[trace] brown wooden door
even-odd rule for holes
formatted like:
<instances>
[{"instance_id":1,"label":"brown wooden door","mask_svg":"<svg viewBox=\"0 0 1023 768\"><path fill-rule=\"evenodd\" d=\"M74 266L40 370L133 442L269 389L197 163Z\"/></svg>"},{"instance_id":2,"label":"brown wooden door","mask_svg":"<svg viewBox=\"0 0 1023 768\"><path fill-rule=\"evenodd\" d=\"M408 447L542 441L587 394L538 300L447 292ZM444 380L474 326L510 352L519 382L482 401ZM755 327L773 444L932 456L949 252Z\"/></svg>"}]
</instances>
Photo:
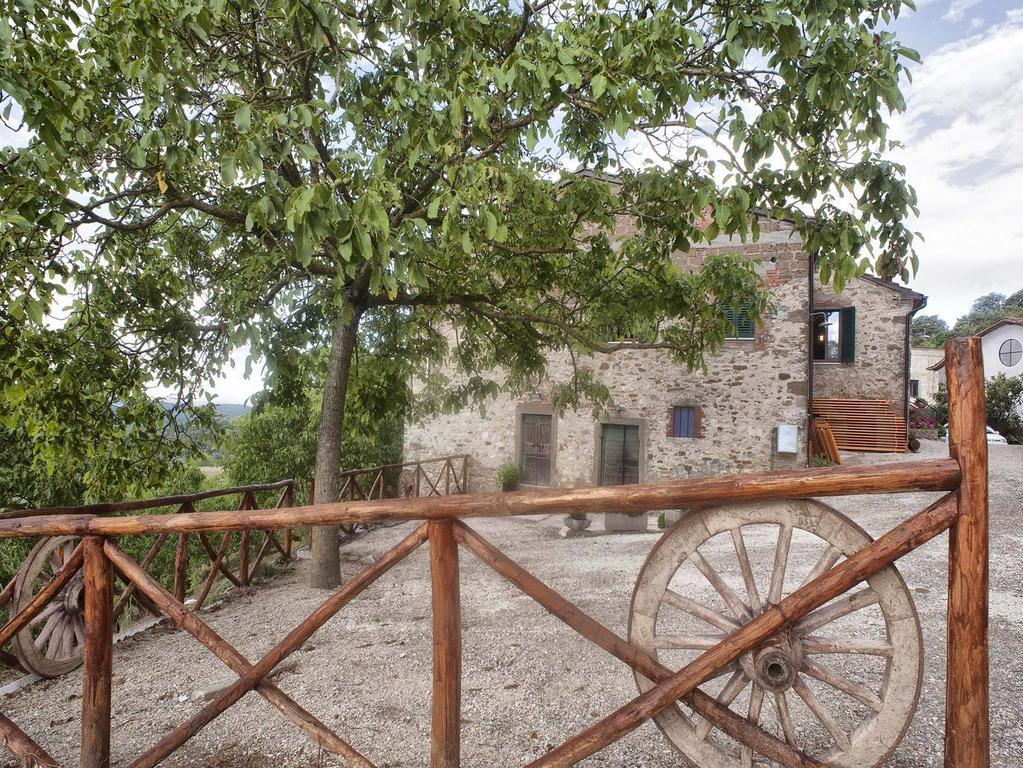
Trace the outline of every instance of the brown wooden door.
<instances>
[{"instance_id":1,"label":"brown wooden door","mask_svg":"<svg viewBox=\"0 0 1023 768\"><path fill-rule=\"evenodd\" d=\"M551 463L552 449L551 445L552 419L551 415L525 414L522 417L520 435L521 446L520 459L520 482L524 484L549 486L551 482Z\"/></svg>"}]
</instances>

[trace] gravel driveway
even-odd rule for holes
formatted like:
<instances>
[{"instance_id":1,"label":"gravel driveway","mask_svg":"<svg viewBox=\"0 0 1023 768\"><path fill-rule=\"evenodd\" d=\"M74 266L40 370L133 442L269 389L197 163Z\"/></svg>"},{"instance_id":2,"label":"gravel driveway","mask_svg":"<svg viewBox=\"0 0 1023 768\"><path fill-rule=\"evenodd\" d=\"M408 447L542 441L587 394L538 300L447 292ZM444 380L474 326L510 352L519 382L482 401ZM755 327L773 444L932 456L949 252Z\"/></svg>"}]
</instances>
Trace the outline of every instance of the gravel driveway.
<instances>
[{"instance_id":1,"label":"gravel driveway","mask_svg":"<svg viewBox=\"0 0 1023 768\"><path fill-rule=\"evenodd\" d=\"M463 766L521 766L634 696L635 684L627 668L570 631L468 554L462 553L462 592L464 635L463 716ZM380 766L426 766L429 761L430 686L430 583L425 550L404 561L338 615L286 664L276 683ZM1023 765L1023 534L1020 529L1023 446L991 446L991 581L990 614L993 764L1007 768ZM476 521L473 526L507 554L604 623L624 635L632 589L640 567L658 537L652 533L562 539L560 517ZM113 766L126 766L142 749L202 707L201 689L227 679L225 667L184 633L157 630L115 646ZM897 768L941 766L945 653L946 537L942 535L899 562L922 621L926 649L921 703L908 732L887 765ZM256 694L250 694L169 759L164 765L274 768L341 764L319 751ZM204 615L211 625L253 660L311 611L324 595L304 587L304 562L254 593L233 600ZM81 682L75 674L64 679L41 683L0 700L0 708L67 767L76 763ZM670 767L686 764L654 725L647 724L583 765ZM931 501L937 494L837 498L829 502L877 536ZM367 533L342 549L346 578L388 549L412 527L400 526ZM895 461L946 455L946 445L927 441L918 456L885 457Z\"/></svg>"}]
</instances>

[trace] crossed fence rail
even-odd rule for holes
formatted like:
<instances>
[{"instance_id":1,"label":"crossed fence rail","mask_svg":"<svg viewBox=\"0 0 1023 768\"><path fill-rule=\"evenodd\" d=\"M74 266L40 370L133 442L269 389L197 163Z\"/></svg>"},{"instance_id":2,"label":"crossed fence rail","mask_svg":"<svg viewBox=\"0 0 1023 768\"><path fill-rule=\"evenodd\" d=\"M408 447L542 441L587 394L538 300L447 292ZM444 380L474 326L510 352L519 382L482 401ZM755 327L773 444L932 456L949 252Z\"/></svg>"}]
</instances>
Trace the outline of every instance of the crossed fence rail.
<instances>
[{"instance_id":1,"label":"crossed fence rail","mask_svg":"<svg viewBox=\"0 0 1023 768\"><path fill-rule=\"evenodd\" d=\"M115 568L180 627L220 658L239 678L211 702L136 758L131 768L156 765L251 690L255 690L325 749L362 768L374 764L271 682L267 676L353 598L424 543L429 542L433 603L433 695L431 757L433 768L454 768L460 764L461 641L459 549L468 550L584 637L624 662L651 683L639 696L529 764L527 768L567 767L602 749L679 700L747 748L789 768L819 767L824 764L738 714L697 688L747 653L763 647L809 614L944 531L949 529L948 658L945 751L946 768L985 768L989 765L987 621L987 456L983 376L979 339L951 341L946 348L949 396L949 460L748 475L626 486L484 495L407 498L264 510L108 518L89 514L27 517L0 521L0 537L74 535L84 539L64 568L81 559L85 576L85 640L80 764L86 768L107 768L110 758L112 584ZM468 518L574 512L645 511L727 502L912 491L947 491L945 496L838 563L834 560L785 598L769 599L758 616L751 617L678 670L668 668L640 646L612 632L507 557L464 522ZM258 661L248 660L118 547L113 536L243 531L384 520L419 520L421 524L389 552L335 592ZM17 757L47 767L57 763L32 739L0 713L0 738Z\"/></svg>"}]
</instances>

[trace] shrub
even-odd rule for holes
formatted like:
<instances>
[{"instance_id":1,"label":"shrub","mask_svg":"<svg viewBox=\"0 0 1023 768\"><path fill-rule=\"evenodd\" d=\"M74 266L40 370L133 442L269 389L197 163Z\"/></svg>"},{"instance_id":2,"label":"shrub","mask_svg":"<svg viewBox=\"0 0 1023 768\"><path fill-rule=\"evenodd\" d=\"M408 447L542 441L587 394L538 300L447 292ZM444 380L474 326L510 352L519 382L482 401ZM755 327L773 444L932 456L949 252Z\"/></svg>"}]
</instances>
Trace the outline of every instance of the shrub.
<instances>
[{"instance_id":1,"label":"shrub","mask_svg":"<svg viewBox=\"0 0 1023 768\"><path fill-rule=\"evenodd\" d=\"M515 488L519 482L519 470L514 464L508 463L501 466L498 471L497 478L499 483L504 490L510 490Z\"/></svg>"},{"instance_id":2,"label":"shrub","mask_svg":"<svg viewBox=\"0 0 1023 768\"><path fill-rule=\"evenodd\" d=\"M1023 383L1023 376L1007 377L1002 373L987 381L985 389L987 402L988 424L1004 436L1008 442L1018 444L1023 442Z\"/></svg>"},{"instance_id":3,"label":"shrub","mask_svg":"<svg viewBox=\"0 0 1023 768\"><path fill-rule=\"evenodd\" d=\"M987 423L1005 437L1011 443L1023 443L1023 383L1023 376L1007 377L1003 374L998 375L986 381L985 390L987 409ZM935 397L934 409L939 421L939 433L944 436L948 419L948 394L944 385L940 385Z\"/></svg>"}]
</instances>

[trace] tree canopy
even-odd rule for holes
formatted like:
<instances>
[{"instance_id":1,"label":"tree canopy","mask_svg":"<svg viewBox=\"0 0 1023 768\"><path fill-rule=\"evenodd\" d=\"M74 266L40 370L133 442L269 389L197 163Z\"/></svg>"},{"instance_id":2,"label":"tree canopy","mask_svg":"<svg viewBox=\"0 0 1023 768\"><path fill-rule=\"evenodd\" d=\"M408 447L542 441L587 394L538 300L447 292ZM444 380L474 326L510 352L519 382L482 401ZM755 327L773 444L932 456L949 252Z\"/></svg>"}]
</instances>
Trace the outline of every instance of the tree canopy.
<instances>
[{"instance_id":1,"label":"tree canopy","mask_svg":"<svg viewBox=\"0 0 1023 768\"><path fill-rule=\"evenodd\" d=\"M942 346L950 334L947 322L939 316L933 315L920 315L913 318L911 330L911 340L913 345L932 347Z\"/></svg>"},{"instance_id":2,"label":"tree canopy","mask_svg":"<svg viewBox=\"0 0 1023 768\"><path fill-rule=\"evenodd\" d=\"M473 0L469 2L290 0L137 3L6 0L0 27L0 94L5 118L26 141L0 156L0 240L10 298L0 309L5 344L18 344L16 328L40 325L62 293L109 324L125 355L149 379L177 385L186 399L240 345L267 359L275 377L286 376L295 350L321 343L328 349L317 451L317 495L327 501L335 494L348 374L359 322L367 313L392 311L405 363L416 373L451 349L466 398L492 393L497 364L511 387L542 375L545 348L611 352L599 329L640 321L661 331L647 346L667 349L693 367L729 330L721 306L743 304L756 319L768 305L752 265L733 255L714 257L692 274L674 268L671 252L722 234L756 238L759 212L793 219L823 279L840 285L872 263L879 275L907 277L917 265L905 219L916 203L900 166L888 160L887 115L904 107L899 80L914 54L885 27L903 9L903 0L636 3L583 0ZM635 234L612 239L614 223L636 222ZM614 171L621 185L608 186L606 171Z\"/></svg>"}]
</instances>

